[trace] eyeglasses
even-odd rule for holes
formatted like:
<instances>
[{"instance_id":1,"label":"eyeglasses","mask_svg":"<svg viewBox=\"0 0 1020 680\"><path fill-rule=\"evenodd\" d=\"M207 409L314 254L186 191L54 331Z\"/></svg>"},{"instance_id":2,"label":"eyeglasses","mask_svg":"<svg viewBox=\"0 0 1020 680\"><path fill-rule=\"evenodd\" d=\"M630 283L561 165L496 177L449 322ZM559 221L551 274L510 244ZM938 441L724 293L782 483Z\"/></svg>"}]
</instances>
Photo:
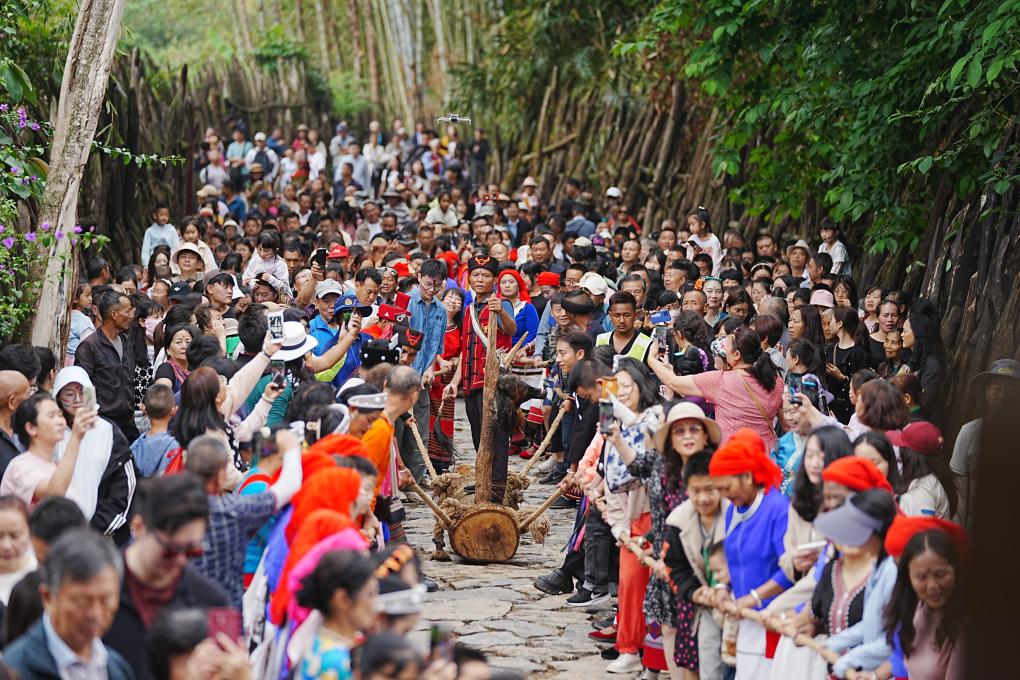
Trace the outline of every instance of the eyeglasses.
<instances>
[{"instance_id":1,"label":"eyeglasses","mask_svg":"<svg viewBox=\"0 0 1020 680\"><path fill-rule=\"evenodd\" d=\"M187 559L194 559L204 555L204 546L201 544L195 544L179 545L172 542L161 537L159 532L154 531L152 534L163 550L163 557L166 561L172 559L179 555L183 554Z\"/></svg>"},{"instance_id":2,"label":"eyeglasses","mask_svg":"<svg viewBox=\"0 0 1020 680\"><path fill-rule=\"evenodd\" d=\"M441 290L443 287L445 282L439 281L435 281L423 278L419 280L419 286L423 289L435 291Z\"/></svg>"}]
</instances>

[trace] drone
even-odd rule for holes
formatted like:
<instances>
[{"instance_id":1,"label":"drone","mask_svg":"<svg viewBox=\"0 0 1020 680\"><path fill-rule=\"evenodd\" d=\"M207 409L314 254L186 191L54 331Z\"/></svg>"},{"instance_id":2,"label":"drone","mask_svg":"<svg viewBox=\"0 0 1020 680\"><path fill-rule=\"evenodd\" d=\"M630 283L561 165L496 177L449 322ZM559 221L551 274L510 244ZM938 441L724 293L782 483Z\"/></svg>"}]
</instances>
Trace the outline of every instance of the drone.
<instances>
[{"instance_id":1,"label":"drone","mask_svg":"<svg viewBox=\"0 0 1020 680\"><path fill-rule=\"evenodd\" d=\"M471 118L452 113L442 116L436 118L437 122L447 122L455 125L463 123L470 125L472 124Z\"/></svg>"}]
</instances>

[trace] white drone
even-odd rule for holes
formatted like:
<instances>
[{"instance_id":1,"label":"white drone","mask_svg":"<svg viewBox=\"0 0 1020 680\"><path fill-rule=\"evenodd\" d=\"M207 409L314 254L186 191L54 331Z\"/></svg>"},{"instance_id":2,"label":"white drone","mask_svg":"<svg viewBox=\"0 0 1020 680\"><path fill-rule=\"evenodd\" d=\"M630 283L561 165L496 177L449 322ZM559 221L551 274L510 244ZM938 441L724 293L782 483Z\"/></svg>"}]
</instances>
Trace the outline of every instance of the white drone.
<instances>
[{"instance_id":1,"label":"white drone","mask_svg":"<svg viewBox=\"0 0 1020 680\"><path fill-rule=\"evenodd\" d=\"M471 125L472 123L471 118L451 113L444 116L436 117L437 122L447 122L454 125L463 124Z\"/></svg>"}]
</instances>

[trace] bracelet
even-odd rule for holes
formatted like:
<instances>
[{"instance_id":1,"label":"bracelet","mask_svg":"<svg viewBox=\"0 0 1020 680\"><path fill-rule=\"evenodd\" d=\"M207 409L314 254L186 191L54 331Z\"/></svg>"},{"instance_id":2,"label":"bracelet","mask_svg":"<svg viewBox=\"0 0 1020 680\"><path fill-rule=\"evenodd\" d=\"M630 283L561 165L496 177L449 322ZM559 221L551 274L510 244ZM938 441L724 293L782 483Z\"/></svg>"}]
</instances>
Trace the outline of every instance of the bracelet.
<instances>
[{"instance_id":1,"label":"bracelet","mask_svg":"<svg viewBox=\"0 0 1020 680\"><path fill-rule=\"evenodd\" d=\"M762 598L761 598L754 587L750 591L750 595L754 598L756 602L758 607L761 607L763 604Z\"/></svg>"}]
</instances>

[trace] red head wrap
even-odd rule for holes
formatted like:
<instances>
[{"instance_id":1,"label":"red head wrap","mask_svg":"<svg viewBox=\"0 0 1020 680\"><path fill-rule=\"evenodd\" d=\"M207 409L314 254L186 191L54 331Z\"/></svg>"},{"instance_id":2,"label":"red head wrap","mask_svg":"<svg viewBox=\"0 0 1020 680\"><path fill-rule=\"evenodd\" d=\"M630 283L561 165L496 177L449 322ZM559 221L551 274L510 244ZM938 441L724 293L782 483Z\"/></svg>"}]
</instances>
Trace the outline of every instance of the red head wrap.
<instances>
[{"instance_id":1,"label":"red head wrap","mask_svg":"<svg viewBox=\"0 0 1020 680\"><path fill-rule=\"evenodd\" d=\"M714 477L751 473L755 483L768 489L779 486L782 480L782 470L766 455L764 442L752 429L744 428L734 433L712 456L709 466L710 475Z\"/></svg>"},{"instance_id":2,"label":"red head wrap","mask_svg":"<svg viewBox=\"0 0 1020 680\"><path fill-rule=\"evenodd\" d=\"M531 300L530 294L524 281L522 276L515 270L511 269L500 271L497 281L497 291L499 284L503 278L509 276L515 279L518 285L519 291L519 299L525 302L530 302Z\"/></svg>"},{"instance_id":3,"label":"red head wrap","mask_svg":"<svg viewBox=\"0 0 1020 680\"><path fill-rule=\"evenodd\" d=\"M292 542L298 530L311 513L319 509L330 509L345 515L349 515L351 505L357 498L360 486L360 476L353 468L335 468L335 461L331 461L334 467L321 470L305 480L300 490L292 500L293 511L292 518L286 530L286 539Z\"/></svg>"},{"instance_id":4,"label":"red head wrap","mask_svg":"<svg viewBox=\"0 0 1020 680\"><path fill-rule=\"evenodd\" d=\"M856 492L877 488L893 493L891 485L886 478L872 461L858 456L849 456L832 461L822 472L823 480L841 484Z\"/></svg>"},{"instance_id":5,"label":"red head wrap","mask_svg":"<svg viewBox=\"0 0 1020 680\"><path fill-rule=\"evenodd\" d=\"M934 530L941 531L949 535L955 546L959 555L964 555L967 548L967 535L965 530L959 525L949 521L934 517L926 516L909 516L899 515L894 520L887 533L885 541L885 550L895 559L899 559L911 538L919 533Z\"/></svg>"},{"instance_id":6,"label":"red head wrap","mask_svg":"<svg viewBox=\"0 0 1020 680\"><path fill-rule=\"evenodd\" d=\"M542 272L537 275L536 282L541 286L547 286L557 287L561 286L560 275L554 272Z\"/></svg>"}]
</instances>

